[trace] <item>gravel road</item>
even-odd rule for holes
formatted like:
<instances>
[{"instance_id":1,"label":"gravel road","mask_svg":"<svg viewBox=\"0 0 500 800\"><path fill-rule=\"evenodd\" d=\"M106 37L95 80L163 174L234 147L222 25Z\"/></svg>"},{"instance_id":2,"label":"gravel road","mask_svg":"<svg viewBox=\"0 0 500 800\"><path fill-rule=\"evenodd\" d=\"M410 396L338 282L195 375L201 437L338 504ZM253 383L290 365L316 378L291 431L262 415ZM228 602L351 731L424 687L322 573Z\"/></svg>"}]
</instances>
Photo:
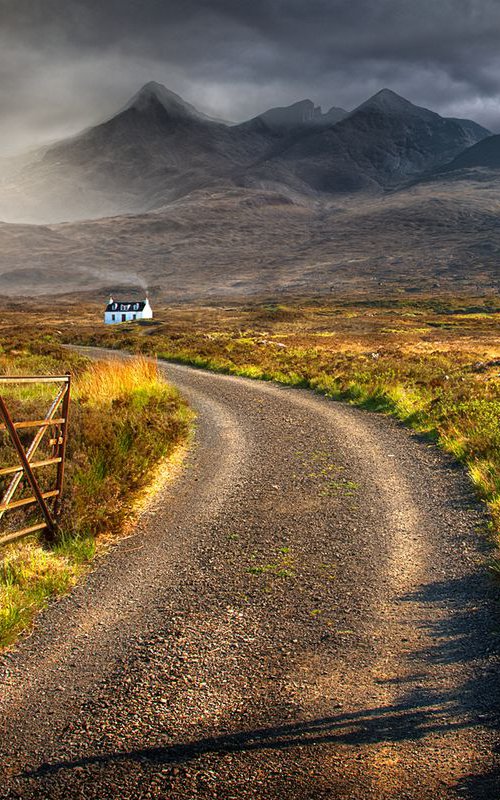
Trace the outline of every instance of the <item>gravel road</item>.
<instances>
[{"instance_id":1,"label":"gravel road","mask_svg":"<svg viewBox=\"0 0 500 800\"><path fill-rule=\"evenodd\" d=\"M332 402L309 392L207 373L174 364L162 368L199 414L194 443L176 478L165 484L143 512L131 537L119 541L72 594L53 604L39 618L33 634L0 659L0 798L127 800L134 798L252 800L412 800L460 798L500 799L499 587L484 568L488 553L479 530L486 520L463 471L448 457L391 419Z\"/></svg>"}]
</instances>

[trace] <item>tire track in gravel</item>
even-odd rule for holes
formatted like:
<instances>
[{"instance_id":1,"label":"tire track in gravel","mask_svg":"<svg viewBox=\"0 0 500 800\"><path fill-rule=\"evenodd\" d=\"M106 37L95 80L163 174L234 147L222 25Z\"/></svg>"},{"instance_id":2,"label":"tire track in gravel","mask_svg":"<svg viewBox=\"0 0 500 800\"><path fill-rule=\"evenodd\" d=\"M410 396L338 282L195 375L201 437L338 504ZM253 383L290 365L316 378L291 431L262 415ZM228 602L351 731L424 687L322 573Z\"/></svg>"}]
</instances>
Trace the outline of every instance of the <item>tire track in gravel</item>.
<instances>
[{"instance_id":1,"label":"tire track in gravel","mask_svg":"<svg viewBox=\"0 0 500 800\"><path fill-rule=\"evenodd\" d=\"M160 491L138 522L136 536L118 543L81 586L42 615L32 636L2 658L0 762L5 773L0 797L19 798L259 798L315 798L411 800L500 797L498 646L498 588L483 569L486 549L475 528L486 521L463 471L447 457L392 420L329 401L308 392L203 372L177 365L165 365L165 371L199 413L194 446L178 478Z\"/></svg>"}]
</instances>

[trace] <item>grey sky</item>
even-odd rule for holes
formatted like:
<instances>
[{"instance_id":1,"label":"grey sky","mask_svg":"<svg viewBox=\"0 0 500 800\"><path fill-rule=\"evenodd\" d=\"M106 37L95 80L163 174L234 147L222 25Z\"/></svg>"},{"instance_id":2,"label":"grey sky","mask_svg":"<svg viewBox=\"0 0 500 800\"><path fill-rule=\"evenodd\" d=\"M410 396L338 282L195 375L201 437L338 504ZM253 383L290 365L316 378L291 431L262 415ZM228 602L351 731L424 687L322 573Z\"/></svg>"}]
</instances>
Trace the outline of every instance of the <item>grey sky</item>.
<instances>
[{"instance_id":1,"label":"grey sky","mask_svg":"<svg viewBox=\"0 0 500 800\"><path fill-rule=\"evenodd\" d=\"M308 97L326 108L336 104L350 109L385 85L414 101L447 115L470 117L500 132L500 1L494 0L230 0L0 0L0 155L72 133L112 114L145 82L156 79L208 113L235 120L245 119L273 105L282 105Z\"/></svg>"}]
</instances>

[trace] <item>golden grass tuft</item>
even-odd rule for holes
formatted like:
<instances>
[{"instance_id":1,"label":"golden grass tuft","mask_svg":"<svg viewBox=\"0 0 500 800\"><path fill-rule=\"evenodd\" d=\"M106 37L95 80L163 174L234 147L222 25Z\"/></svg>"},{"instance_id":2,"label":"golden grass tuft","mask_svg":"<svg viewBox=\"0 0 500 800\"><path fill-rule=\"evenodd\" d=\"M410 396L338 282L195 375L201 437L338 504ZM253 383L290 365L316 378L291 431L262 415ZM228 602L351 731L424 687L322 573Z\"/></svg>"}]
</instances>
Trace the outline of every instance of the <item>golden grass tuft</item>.
<instances>
[{"instance_id":1,"label":"golden grass tuft","mask_svg":"<svg viewBox=\"0 0 500 800\"><path fill-rule=\"evenodd\" d=\"M126 361L116 360L92 363L79 378L75 387L76 396L90 403L102 404L124 396L132 394L143 388L156 388L162 382L155 359L137 356Z\"/></svg>"}]
</instances>

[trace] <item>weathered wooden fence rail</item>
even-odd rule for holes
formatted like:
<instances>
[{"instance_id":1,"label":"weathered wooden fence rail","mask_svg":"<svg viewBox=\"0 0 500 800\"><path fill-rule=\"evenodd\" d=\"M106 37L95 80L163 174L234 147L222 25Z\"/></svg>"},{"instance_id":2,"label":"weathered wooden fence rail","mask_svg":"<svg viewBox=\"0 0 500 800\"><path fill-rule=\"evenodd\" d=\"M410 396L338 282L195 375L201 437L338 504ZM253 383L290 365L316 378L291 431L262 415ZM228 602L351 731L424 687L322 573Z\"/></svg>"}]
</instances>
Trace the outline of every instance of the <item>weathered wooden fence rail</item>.
<instances>
[{"instance_id":1,"label":"weathered wooden fence rail","mask_svg":"<svg viewBox=\"0 0 500 800\"><path fill-rule=\"evenodd\" d=\"M0 467L0 477L9 475L13 476L0 501L0 521L6 512L32 505L37 505L44 520L23 528L0 535L0 546L42 530L46 531L49 538L55 535L63 488L71 387L71 376L67 374L63 376L42 376L10 377L0 376L0 425L0 431L7 432L19 461L16 465ZM53 383L60 387L46 414L44 419L13 421L5 398L2 393L2 387L8 384L47 384ZM57 465L54 488L43 492L34 471L40 468ZM25 449L17 431L38 428L28 448ZM33 495L14 500L15 493L23 484L23 478L28 482ZM42 443L48 444L52 451L50 457L34 461L34 456ZM47 501L54 501L51 508Z\"/></svg>"}]
</instances>

